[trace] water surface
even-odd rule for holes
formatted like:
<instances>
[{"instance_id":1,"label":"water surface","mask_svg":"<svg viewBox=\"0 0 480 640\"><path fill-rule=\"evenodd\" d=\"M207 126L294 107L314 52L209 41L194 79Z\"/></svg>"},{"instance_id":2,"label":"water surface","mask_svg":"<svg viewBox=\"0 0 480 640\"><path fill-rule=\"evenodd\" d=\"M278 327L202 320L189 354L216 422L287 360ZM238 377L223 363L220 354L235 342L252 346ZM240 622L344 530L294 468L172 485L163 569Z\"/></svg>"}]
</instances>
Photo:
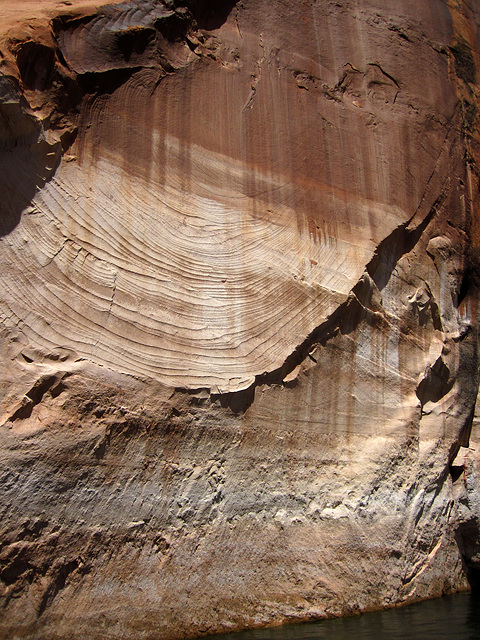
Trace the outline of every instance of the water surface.
<instances>
[{"instance_id":1,"label":"water surface","mask_svg":"<svg viewBox=\"0 0 480 640\"><path fill-rule=\"evenodd\" d=\"M480 596L468 593L463 593L385 611L367 613L353 617L320 621L319 622L288 625L274 628L211 636L211 640L428 640L480 640Z\"/></svg>"}]
</instances>

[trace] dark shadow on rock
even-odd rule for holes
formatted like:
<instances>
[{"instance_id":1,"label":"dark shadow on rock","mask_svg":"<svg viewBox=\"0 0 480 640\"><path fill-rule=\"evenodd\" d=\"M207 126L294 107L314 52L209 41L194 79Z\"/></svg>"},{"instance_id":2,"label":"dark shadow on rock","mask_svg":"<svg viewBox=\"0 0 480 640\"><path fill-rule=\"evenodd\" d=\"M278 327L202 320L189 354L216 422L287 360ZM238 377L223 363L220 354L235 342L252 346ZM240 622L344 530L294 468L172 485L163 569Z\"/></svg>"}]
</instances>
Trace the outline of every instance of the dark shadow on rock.
<instances>
[{"instance_id":1,"label":"dark shadow on rock","mask_svg":"<svg viewBox=\"0 0 480 640\"><path fill-rule=\"evenodd\" d=\"M29 107L14 79L7 76L0 76L0 83L0 216L0 236L4 236L11 232L19 223L22 211L29 205L37 190L55 170L59 160L56 150L44 140L41 125L37 119L29 113Z\"/></svg>"},{"instance_id":2,"label":"dark shadow on rock","mask_svg":"<svg viewBox=\"0 0 480 640\"><path fill-rule=\"evenodd\" d=\"M102 95L107 96L112 94L130 79L135 72L139 71L141 67L131 67L127 68L113 69L102 72L90 72L78 75L77 81L81 91L81 95L87 94Z\"/></svg>"},{"instance_id":3,"label":"dark shadow on rock","mask_svg":"<svg viewBox=\"0 0 480 640\"><path fill-rule=\"evenodd\" d=\"M254 382L251 386L244 390L233 392L217 394L211 394L212 403L218 401L223 408L228 408L236 415L244 413L253 402L255 397L255 389L258 383Z\"/></svg>"},{"instance_id":4,"label":"dark shadow on rock","mask_svg":"<svg viewBox=\"0 0 480 640\"><path fill-rule=\"evenodd\" d=\"M36 90L43 91L50 88L54 79L55 71L55 52L53 48L33 41L27 41L18 46L16 53L16 60L22 81L25 87L31 90Z\"/></svg>"},{"instance_id":5,"label":"dark shadow on rock","mask_svg":"<svg viewBox=\"0 0 480 640\"><path fill-rule=\"evenodd\" d=\"M82 98L83 90L71 75L64 71L58 61L56 48L28 40L16 46L15 56L23 87L41 93L48 102L48 95L53 93L58 109L49 116L48 127L57 131L56 137L46 135L41 122L32 112L17 79L12 76L0 74L0 237L8 234L19 224L22 213L31 203L36 193L55 173L60 163L62 152L72 144L76 135L75 127L67 125L68 115L74 110Z\"/></svg>"},{"instance_id":6,"label":"dark shadow on rock","mask_svg":"<svg viewBox=\"0 0 480 640\"><path fill-rule=\"evenodd\" d=\"M189 0L186 4L190 8L199 28L207 30L214 30L220 28L226 21L230 13L237 3L238 0ZM183 4L179 2L176 4Z\"/></svg>"},{"instance_id":7,"label":"dark shadow on rock","mask_svg":"<svg viewBox=\"0 0 480 640\"><path fill-rule=\"evenodd\" d=\"M437 402L451 390L456 379L451 376L451 372L441 356L435 362L428 370L416 389L416 394L423 407L428 402Z\"/></svg>"},{"instance_id":8,"label":"dark shadow on rock","mask_svg":"<svg viewBox=\"0 0 480 640\"><path fill-rule=\"evenodd\" d=\"M371 261L367 266L367 272L371 276L380 292L382 291L388 283L395 268L402 257L412 251L427 227L436 214L438 209L444 200L443 194L435 202L428 213L420 224L416 227L412 229L408 229L408 223L397 228L380 243Z\"/></svg>"},{"instance_id":9,"label":"dark shadow on rock","mask_svg":"<svg viewBox=\"0 0 480 640\"><path fill-rule=\"evenodd\" d=\"M347 335L354 331L362 321L368 319L372 324L384 322L382 318L377 314L372 313L369 307L373 290L371 282L366 275L359 281L346 301L336 309L328 319L312 331L307 337L286 359L280 367L272 371L257 375L252 385L244 390L222 394L212 394L212 400L220 403L222 407L228 407L236 414L244 414L254 401L256 388L263 385L287 385L284 381L285 377L307 358L313 347L318 344L324 345L338 334Z\"/></svg>"},{"instance_id":10,"label":"dark shadow on rock","mask_svg":"<svg viewBox=\"0 0 480 640\"><path fill-rule=\"evenodd\" d=\"M455 533L455 539L459 550L466 575L473 592L478 595L480 592L480 528L478 520L472 517L469 521L460 524Z\"/></svg>"},{"instance_id":11,"label":"dark shadow on rock","mask_svg":"<svg viewBox=\"0 0 480 640\"><path fill-rule=\"evenodd\" d=\"M40 135L33 145L22 145L9 150L0 150L0 165L2 169L0 177L0 237L4 237L13 231L20 221L22 213L29 207L37 191L53 176L59 165L61 157L61 143L49 144Z\"/></svg>"}]
</instances>

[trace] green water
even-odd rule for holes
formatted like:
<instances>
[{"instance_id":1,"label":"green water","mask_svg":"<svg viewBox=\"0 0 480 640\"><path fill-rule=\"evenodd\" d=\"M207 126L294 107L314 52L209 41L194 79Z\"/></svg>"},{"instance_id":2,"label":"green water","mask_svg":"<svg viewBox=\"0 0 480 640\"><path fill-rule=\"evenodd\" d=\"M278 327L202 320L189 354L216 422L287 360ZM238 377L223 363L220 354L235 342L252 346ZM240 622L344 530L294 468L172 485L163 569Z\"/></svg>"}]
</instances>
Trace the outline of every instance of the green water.
<instances>
[{"instance_id":1,"label":"green water","mask_svg":"<svg viewBox=\"0 0 480 640\"><path fill-rule=\"evenodd\" d=\"M348 618L328 620L313 623L286 625L276 628L210 636L211 640L427 640L480 640L480 597L476 595L462 593L416 604L405 607L364 614Z\"/></svg>"}]
</instances>

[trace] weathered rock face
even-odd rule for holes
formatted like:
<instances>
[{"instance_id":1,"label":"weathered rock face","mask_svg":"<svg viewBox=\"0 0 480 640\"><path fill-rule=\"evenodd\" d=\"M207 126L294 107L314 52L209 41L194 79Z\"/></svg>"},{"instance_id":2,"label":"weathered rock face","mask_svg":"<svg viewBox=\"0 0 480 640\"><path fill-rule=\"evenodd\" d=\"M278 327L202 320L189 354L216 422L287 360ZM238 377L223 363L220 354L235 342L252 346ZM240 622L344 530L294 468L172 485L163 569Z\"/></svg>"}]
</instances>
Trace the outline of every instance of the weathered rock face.
<instances>
[{"instance_id":1,"label":"weathered rock face","mask_svg":"<svg viewBox=\"0 0 480 640\"><path fill-rule=\"evenodd\" d=\"M480 7L456 0L329 2L268 0L166 2L137 0L113 5L31 3L5 10L0 51L1 281L2 354L0 419L2 516L0 576L3 586L0 637L61 638L184 638L224 629L348 613L465 589L478 573L480 553L479 455L475 403L478 391L478 70Z\"/></svg>"}]
</instances>

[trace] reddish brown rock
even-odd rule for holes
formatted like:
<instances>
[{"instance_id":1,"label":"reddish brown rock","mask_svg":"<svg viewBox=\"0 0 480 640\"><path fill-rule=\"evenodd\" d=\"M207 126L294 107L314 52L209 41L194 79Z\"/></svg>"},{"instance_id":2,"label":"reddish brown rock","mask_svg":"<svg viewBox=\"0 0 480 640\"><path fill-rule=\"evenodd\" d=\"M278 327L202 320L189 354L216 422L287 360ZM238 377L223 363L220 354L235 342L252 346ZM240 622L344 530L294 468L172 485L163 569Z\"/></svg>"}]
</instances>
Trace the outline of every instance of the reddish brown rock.
<instances>
[{"instance_id":1,"label":"reddish brown rock","mask_svg":"<svg viewBox=\"0 0 480 640\"><path fill-rule=\"evenodd\" d=\"M120 4L44 3L42 9L5 4L0 46L1 280L2 355L0 421L2 468L0 579L3 583L1 637L90 638L183 638L220 630L350 613L466 589L478 572L479 519L475 407L478 390L478 10L464 2L297 1L177 2L137 0Z\"/></svg>"}]
</instances>

